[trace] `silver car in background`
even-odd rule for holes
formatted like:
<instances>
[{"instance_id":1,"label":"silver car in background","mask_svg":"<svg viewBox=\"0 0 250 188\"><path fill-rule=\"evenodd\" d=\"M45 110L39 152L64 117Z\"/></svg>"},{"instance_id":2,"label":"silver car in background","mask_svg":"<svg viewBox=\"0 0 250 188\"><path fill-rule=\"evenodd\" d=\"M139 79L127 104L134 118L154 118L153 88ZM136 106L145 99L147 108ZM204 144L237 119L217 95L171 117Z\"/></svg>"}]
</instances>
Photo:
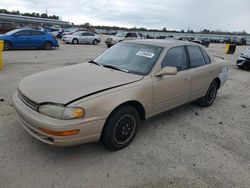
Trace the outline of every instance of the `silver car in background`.
<instances>
[{"instance_id":1,"label":"silver car in background","mask_svg":"<svg viewBox=\"0 0 250 188\"><path fill-rule=\"evenodd\" d=\"M239 67L237 68L244 69L249 69L250 71L250 48L247 48L246 50L242 52L238 58L237 63L236 61L236 65Z\"/></svg>"},{"instance_id":2,"label":"silver car in background","mask_svg":"<svg viewBox=\"0 0 250 188\"><path fill-rule=\"evenodd\" d=\"M113 36L109 36L106 40L105 42L108 48L114 45L119 42L126 40L132 40L141 39L145 39L145 36L143 34L135 32L120 32L122 33L117 33L117 34Z\"/></svg>"},{"instance_id":3,"label":"silver car in background","mask_svg":"<svg viewBox=\"0 0 250 188\"><path fill-rule=\"evenodd\" d=\"M93 33L84 31L80 31L80 32L73 33L72 35L67 35L63 36L62 40L66 43L77 44L91 44L96 45L101 42L101 40L100 36Z\"/></svg>"}]
</instances>

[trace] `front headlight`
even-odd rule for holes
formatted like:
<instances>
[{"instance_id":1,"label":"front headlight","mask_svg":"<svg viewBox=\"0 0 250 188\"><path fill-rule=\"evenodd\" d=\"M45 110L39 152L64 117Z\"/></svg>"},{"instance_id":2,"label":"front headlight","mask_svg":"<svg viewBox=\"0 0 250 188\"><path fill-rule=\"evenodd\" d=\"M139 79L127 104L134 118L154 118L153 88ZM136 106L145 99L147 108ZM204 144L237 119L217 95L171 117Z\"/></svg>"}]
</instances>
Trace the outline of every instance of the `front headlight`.
<instances>
[{"instance_id":1,"label":"front headlight","mask_svg":"<svg viewBox=\"0 0 250 188\"><path fill-rule=\"evenodd\" d=\"M85 111L83 108L79 107L65 107L60 105L52 104L45 104L40 106L39 105L38 111L42 114L53 118L66 120L80 118L84 117L85 113Z\"/></svg>"}]
</instances>

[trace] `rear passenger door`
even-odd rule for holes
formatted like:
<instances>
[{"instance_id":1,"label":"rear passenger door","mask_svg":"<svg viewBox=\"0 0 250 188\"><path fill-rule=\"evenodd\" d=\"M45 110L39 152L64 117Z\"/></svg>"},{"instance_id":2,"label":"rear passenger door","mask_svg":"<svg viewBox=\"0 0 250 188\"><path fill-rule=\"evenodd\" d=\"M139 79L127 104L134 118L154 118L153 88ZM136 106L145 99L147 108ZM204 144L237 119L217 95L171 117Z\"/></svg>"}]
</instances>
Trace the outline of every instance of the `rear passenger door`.
<instances>
[{"instance_id":1,"label":"rear passenger door","mask_svg":"<svg viewBox=\"0 0 250 188\"><path fill-rule=\"evenodd\" d=\"M214 73L215 73L212 66L211 61L209 57L203 49L198 46L194 46L190 45L191 46L187 46L187 49L189 57L190 66L191 84L191 90L190 99L191 101L199 98L205 95L208 88L214 78Z\"/></svg>"},{"instance_id":2,"label":"rear passenger door","mask_svg":"<svg viewBox=\"0 0 250 188\"><path fill-rule=\"evenodd\" d=\"M88 39L87 39L89 44L93 44L94 36L96 36L92 33L88 33Z\"/></svg>"},{"instance_id":3,"label":"rear passenger door","mask_svg":"<svg viewBox=\"0 0 250 188\"><path fill-rule=\"evenodd\" d=\"M34 31L36 30L32 31L31 32L31 43L33 47L41 47L45 39L45 33L40 31Z\"/></svg>"},{"instance_id":4,"label":"rear passenger door","mask_svg":"<svg viewBox=\"0 0 250 188\"><path fill-rule=\"evenodd\" d=\"M79 35L79 43L86 43L84 44L88 43L88 33L85 32Z\"/></svg>"}]
</instances>

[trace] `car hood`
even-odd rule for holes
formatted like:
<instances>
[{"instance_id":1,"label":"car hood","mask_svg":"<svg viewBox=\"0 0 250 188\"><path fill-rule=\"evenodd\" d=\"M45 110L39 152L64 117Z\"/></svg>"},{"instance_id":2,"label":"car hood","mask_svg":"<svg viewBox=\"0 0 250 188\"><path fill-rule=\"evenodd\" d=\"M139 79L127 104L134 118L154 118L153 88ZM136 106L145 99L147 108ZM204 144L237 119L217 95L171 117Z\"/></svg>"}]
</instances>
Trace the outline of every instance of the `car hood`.
<instances>
[{"instance_id":1,"label":"car hood","mask_svg":"<svg viewBox=\"0 0 250 188\"><path fill-rule=\"evenodd\" d=\"M66 104L76 99L109 89L120 86L135 82L141 80L143 76L127 73L111 69L88 63L80 63L82 64L73 65L51 70L46 71L29 76L25 78L20 82L18 90L26 97L34 102L39 103L53 102L54 103Z\"/></svg>"},{"instance_id":2,"label":"car hood","mask_svg":"<svg viewBox=\"0 0 250 188\"><path fill-rule=\"evenodd\" d=\"M2 34L4 35L0 35L0 39L6 39L10 36L6 35Z\"/></svg>"}]
</instances>

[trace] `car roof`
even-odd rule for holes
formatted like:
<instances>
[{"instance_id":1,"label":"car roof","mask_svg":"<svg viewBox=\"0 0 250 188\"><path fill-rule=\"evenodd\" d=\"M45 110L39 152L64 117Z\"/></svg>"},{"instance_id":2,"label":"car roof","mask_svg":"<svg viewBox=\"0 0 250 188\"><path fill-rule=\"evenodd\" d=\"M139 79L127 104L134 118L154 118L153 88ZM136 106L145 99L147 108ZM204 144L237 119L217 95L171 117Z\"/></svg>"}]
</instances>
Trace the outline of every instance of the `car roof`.
<instances>
[{"instance_id":1,"label":"car roof","mask_svg":"<svg viewBox=\"0 0 250 188\"><path fill-rule=\"evenodd\" d=\"M174 40L158 39L141 39L139 40L132 40L122 41L125 43L130 43L141 44L157 46L166 48L170 48L175 46L192 45L200 46L201 45L192 42L186 41Z\"/></svg>"}]
</instances>

